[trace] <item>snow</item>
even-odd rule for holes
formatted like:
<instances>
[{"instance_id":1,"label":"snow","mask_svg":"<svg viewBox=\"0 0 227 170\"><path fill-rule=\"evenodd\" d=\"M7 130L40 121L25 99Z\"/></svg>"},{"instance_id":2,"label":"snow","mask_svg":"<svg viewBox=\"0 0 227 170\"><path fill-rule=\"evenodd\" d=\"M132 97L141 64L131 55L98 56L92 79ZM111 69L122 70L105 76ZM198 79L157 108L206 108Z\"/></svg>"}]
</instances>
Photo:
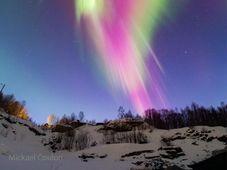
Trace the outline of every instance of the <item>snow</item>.
<instances>
[{"instance_id":1,"label":"snow","mask_svg":"<svg viewBox=\"0 0 227 170\"><path fill-rule=\"evenodd\" d=\"M46 136L36 136L28 127L23 125L23 123L42 132L42 130L37 126L28 121L23 120L13 117L16 122L15 124L7 122L4 118L9 116L6 113L0 112L0 161L1 169L6 170L10 170L14 169L21 170L29 169L38 170L40 169L45 170L106 170L104 169L113 170L127 170L135 166L131 164L137 160L144 160L144 156L157 156L163 151L157 150L163 145L161 141L161 137L170 137L178 133L184 134L189 129L186 128L167 130L154 129L151 133L149 129L142 131L147 135L149 143L145 144L131 144L127 143L111 144L103 144L103 134L97 130L102 127L102 125L98 126L85 125L77 129L86 131L90 138L91 142L96 140L97 146L92 147L79 151L58 151L54 153L46 146L43 145L43 141L48 141L50 137L55 134L45 130ZM187 169L186 165L189 165L202 160L206 159L211 156L213 151L224 149L226 145L216 139L209 142L204 141L194 138L187 137L185 140L177 140L171 141L172 145L181 147L185 155L172 160L168 160L168 161L177 165L183 166ZM212 136L219 137L227 134L227 128L219 127L198 126L193 129L200 132L205 129L212 131L207 135ZM121 156L135 151L141 151L143 150L153 150L154 152L150 153L146 153L136 156L136 160L131 157L122 158ZM92 154L92 153L98 156L93 159L87 158L87 162L85 162L79 157L83 154ZM19 160L9 160L14 155ZM100 155L108 155L104 158L99 158ZM195 140L198 145L191 145ZM9 127L7 129L1 124L5 124ZM54 156L55 160L52 160Z\"/></svg>"}]
</instances>

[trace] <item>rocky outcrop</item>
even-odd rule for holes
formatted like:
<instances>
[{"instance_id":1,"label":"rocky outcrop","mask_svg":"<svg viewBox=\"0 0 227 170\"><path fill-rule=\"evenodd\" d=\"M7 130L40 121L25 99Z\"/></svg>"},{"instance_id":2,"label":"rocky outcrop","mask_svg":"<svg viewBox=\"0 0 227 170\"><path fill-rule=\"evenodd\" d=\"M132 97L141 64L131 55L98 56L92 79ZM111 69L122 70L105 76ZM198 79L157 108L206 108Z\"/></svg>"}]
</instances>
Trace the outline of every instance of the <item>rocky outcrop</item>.
<instances>
[{"instance_id":1,"label":"rocky outcrop","mask_svg":"<svg viewBox=\"0 0 227 170\"><path fill-rule=\"evenodd\" d=\"M194 129L190 128L189 129L188 128L184 134L179 133L179 132L168 138L165 139L168 139L170 141L181 140L185 140L183 139L190 138L200 140L207 142L211 142L213 140L217 138L214 136L210 136L211 131L210 130L206 130L198 131ZM221 137L220 140L221 141L225 142L225 137Z\"/></svg>"},{"instance_id":2,"label":"rocky outcrop","mask_svg":"<svg viewBox=\"0 0 227 170\"><path fill-rule=\"evenodd\" d=\"M56 125L56 126L52 128L52 132L57 132L62 133L67 132L73 130L73 128L69 125Z\"/></svg>"},{"instance_id":3,"label":"rocky outcrop","mask_svg":"<svg viewBox=\"0 0 227 170\"><path fill-rule=\"evenodd\" d=\"M141 120L130 118L130 119L128 118L126 119L122 119L109 122L108 124L104 126L104 130L113 130L119 132L130 131L135 127L137 127L143 124L144 122Z\"/></svg>"},{"instance_id":4,"label":"rocky outcrop","mask_svg":"<svg viewBox=\"0 0 227 170\"><path fill-rule=\"evenodd\" d=\"M171 141L178 140L182 140L186 138L186 136L182 135L179 133L176 134L168 139Z\"/></svg>"},{"instance_id":5,"label":"rocky outcrop","mask_svg":"<svg viewBox=\"0 0 227 170\"><path fill-rule=\"evenodd\" d=\"M222 135L224 136L221 136L217 138L218 140L227 144L227 135Z\"/></svg>"},{"instance_id":6,"label":"rocky outcrop","mask_svg":"<svg viewBox=\"0 0 227 170\"><path fill-rule=\"evenodd\" d=\"M70 122L69 125L73 128L77 128L81 126L85 125L85 123L83 123L78 120L76 121Z\"/></svg>"},{"instance_id":7,"label":"rocky outcrop","mask_svg":"<svg viewBox=\"0 0 227 170\"><path fill-rule=\"evenodd\" d=\"M162 158L173 159L177 158L181 156L184 156L185 155L183 151L180 147L176 146L164 146L166 147L162 147L158 149L164 152L160 153L160 155Z\"/></svg>"},{"instance_id":8,"label":"rocky outcrop","mask_svg":"<svg viewBox=\"0 0 227 170\"><path fill-rule=\"evenodd\" d=\"M35 128L33 127L28 127L30 131L32 131L35 135L40 136L46 136L46 134L42 132L41 132Z\"/></svg>"}]
</instances>

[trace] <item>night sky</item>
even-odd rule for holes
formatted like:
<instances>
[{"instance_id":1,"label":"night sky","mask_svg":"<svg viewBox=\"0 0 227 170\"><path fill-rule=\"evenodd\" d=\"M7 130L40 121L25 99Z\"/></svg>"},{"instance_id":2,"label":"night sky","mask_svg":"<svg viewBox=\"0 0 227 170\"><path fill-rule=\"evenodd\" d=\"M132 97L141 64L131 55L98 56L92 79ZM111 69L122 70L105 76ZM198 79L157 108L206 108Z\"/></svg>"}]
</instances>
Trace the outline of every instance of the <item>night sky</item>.
<instances>
[{"instance_id":1,"label":"night sky","mask_svg":"<svg viewBox=\"0 0 227 170\"><path fill-rule=\"evenodd\" d=\"M0 83L6 83L5 93L15 95L18 100L25 100L27 108L31 117L38 122L44 122L49 114L54 114L58 116L84 111L87 119L102 120L106 118L111 119L116 117L118 107L122 106L136 113L144 106L158 108L168 108L183 107L194 102L207 106L217 105L222 101L227 102L227 0L173 0L164 9L163 16L158 19L148 32L145 37L157 57L158 61L147 53L147 57L136 60L131 60L136 51L127 50L121 52L124 48L117 43L110 45L113 41L109 35L116 31L113 25L117 25L114 21L100 30L110 29L105 36L102 30L99 34L106 39L105 43L99 40L98 31L92 24L86 24L93 19L94 9L89 7L80 11L80 20L78 14L79 8L73 0L64 1L60 0L0 0ZM111 6L111 10L115 11L115 18L119 17L123 21L127 20L127 13L129 7L117 8L128 4L123 3ZM139 44L132 39L132 47L138 47L138 51L144 54L145 48L143 44ZM111 50L105 50L109 46L113 48L117 47L118 51L112 51L112 58L108 56ZM124 54L127 51L129 55L125 56L125 64L117 54ZM146 30L135 18L134 23L143 30ZM127 34L131 37L128 27L124 27ZM138 15L130 12L130 19ZM120 33L117 40L124 41ZM121 63L123 67L114 67ZM134 75L134 68L138 69ZM154 10L150 5L148 9ZM136 95L139 100L134 100ZM139 104L143 97L146 98ZM106 9L110 7L104 5ZM128 65L128 61L133 64ZM84 13L88 16L83 17ZM153 16L144 16L149 18Z\"/></svg>"}]
</instances>

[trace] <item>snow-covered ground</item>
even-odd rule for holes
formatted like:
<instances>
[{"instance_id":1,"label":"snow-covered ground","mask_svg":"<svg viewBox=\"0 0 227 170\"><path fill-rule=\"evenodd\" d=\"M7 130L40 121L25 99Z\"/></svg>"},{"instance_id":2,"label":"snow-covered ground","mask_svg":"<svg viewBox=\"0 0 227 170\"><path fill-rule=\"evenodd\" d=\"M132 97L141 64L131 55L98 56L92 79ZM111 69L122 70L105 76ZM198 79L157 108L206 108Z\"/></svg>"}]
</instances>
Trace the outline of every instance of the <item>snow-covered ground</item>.
<instances>
[{"instance_id":1,"label":"snow-covered ground","mask_svg":"<svg viewBox=\"0 0 227 170\"><path fill-rule=\"evenodd\" d=\"M53 152L49 147L44 145L53 135L53 133L49 131L45 131L30 122L14 118L10 118L13 122L13 123L7 120L8 115L4 113L0 112L0 170L13 170L11 169L23 170L31 169L36 170L42 169L43 170L127 170L135 168L141 168L154 159L160 159L170 165L174 164L185 169L191 169L186 166L206 159L212 156L212 152L218 150L222 150L226 147L225 143L218 140L217 138L227 134L227 128L219 127L197 126L192 129L186 128L167 130L154 129L151 133L150 129L144 130L142 131L147 137L149 143L143 144L122 143L114 144L104 144L103 135L99 130L103 125L97 126L85 125L79 128L79 130L84 130L89 136L91 141L96 141L97 145L78 151L65 151L67 150ZM161 155L165 156L168 149L172 152L171 148L182 149L181 156L171 159L162 157ZM162 142L162 138L172 139L169 144ZM41 135L36 135L30 128L36 129ZM208 137L210 140L207 141Z\"/></svg>"}]
</instances>

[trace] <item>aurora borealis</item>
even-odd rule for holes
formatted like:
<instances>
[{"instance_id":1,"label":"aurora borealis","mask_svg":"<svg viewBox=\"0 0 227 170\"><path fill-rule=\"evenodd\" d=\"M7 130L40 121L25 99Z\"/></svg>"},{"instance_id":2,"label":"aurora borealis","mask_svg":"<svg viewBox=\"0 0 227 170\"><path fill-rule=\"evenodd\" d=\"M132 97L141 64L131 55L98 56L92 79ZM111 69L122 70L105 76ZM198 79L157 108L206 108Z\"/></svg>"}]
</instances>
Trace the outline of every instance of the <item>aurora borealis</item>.
<instances>
[{"instance_id":1,"label":"aurora borealis","mask_svg":"<svg viewBox=\"0 0 227 170\"><path fill-rule=\"evenodd\" d=\"M148 82L152 82L151 84L150 84L155 90L159 97L159 98L154 99L163 102L163 97L158 87L160 85L153 83L152 79L156 77L151 71L146 64L146 58L149 51L160 70L163 70L161 65L151 46L149 44L159 22L164 14L164 12L168 10L168 5L166 0L144 0L140 1L126 0L111 0L107 1L103 0L75 0L76 13L79 21L83 20L88 28L87 27L88 34L90 34L93 41L102 60L104 66L103 69L111 85L118 88L128 96L139 113L142 113L146 108L153 107L152 102L152 97L149 95L146 87Z\"/></svg>"},{"instance_id":2,"label":"aurora borealis","mask_svg":"<svg viewBox=\"0 0 227 170\"><path fill-rule=\"evenodd\" d=\"M227 61L227 26L226 1L204 0L193 1L183 0L174 0L170 2L166 0L143 0L139 1L131 0L69 0L65 1L57 0L21 0L20 2L12 0L1 0L0 5L0 83L6 83L5 93L14 94L20 100L26 100L26 105L32 117L38 121L45 121L49 114L54 114L58 116L84 111L87 118L100 120L116 117L118 107L122 105L126 110L130 109L135 113L140 113L147 107L161 108L166 107L170 108L183 107L194 101L206 106L215 105L227 100L227 81L226 77L227 71L226 65Z\"/></svg>"}]
</instances>

